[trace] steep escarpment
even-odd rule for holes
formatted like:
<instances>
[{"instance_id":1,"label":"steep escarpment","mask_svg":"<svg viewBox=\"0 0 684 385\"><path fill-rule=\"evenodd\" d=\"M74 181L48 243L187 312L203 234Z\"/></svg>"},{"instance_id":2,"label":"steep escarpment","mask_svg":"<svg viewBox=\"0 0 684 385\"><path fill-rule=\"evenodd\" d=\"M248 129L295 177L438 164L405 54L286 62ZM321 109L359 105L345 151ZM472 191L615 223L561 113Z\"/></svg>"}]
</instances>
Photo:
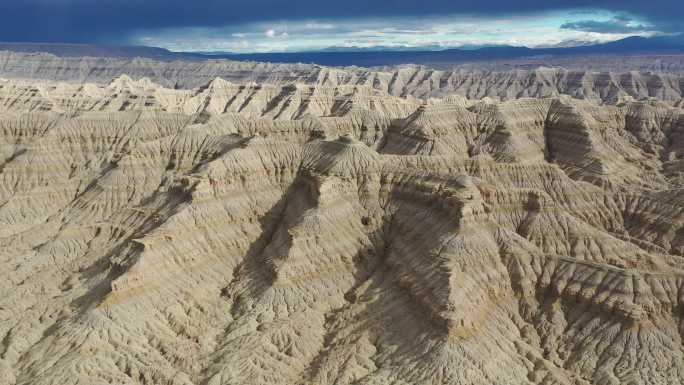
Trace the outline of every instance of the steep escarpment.
<instances>
[{"instance_id":1,"label":"steep escarpment","mask_svg":"<svg viewBox=\"0 0 684 385\"><path fill-rule=\"evenodd\" d=\"M458 96L417 100L363 84L240 84L218 79L193 89L168 89L146 79L118 78L106 85L6 80L0 91L0 383L13 385L128 384L220 385L225 384L667 384L684 382L681 299L684 271L684 110L664 102L624 100L611 106L568 97L469 100Z\"/></svg>"},{"instance_id":2,"label":"steep escarpment","mask_svg":"<svg viewBox=\"0 0 684 385\"><path fill-rule=\"evenodd\" d=\"M364 85L397 96L409 96L423 98L459 95L472 99L491 98L502 100L530 97L552 97L562 95L613 104L628 98L640 100L654 98L674 103L681 103L684 87L681 70L631 68L620 65L596 71L572 67L544 67L543 63L523 68L501 68L483 63L448 69L433 69L425 66L409 65L379 69L325 67L311 64L287 64L244 62L224 60L185 60L163 61L146 58L115 58L59 57L48 54L0 51L0 78L32 80L64 81L80 84L90 82L104 85L125 74L136 80L147 78L166 87L188 89L202 87L218 77L232 83L244 85L254 82L261 84L286 85L297 83L315 86L333 87L345 85Z\"/></svg>"}]
</instances>

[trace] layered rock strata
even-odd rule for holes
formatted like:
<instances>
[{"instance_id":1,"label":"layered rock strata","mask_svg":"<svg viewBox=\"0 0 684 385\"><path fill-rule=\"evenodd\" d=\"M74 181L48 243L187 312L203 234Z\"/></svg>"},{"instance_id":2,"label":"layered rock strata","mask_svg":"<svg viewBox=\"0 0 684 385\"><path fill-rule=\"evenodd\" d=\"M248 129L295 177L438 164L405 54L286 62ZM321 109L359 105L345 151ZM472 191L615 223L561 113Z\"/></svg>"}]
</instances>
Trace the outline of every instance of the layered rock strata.
<instances>
[{"instance_id":1,"label":"layered rock strata","mask_svg":"<svg viewBox=\"0 0 684 385\"><path fill-rule=\"evenodd\" d=\"M565 97L495 101L450 97L425 101L398 97L365 85L236 84L219 79L192 90L166 89L150 81L122 77L107 85L5 81L0 91L0 383L9 385L144 384L202 385L255 384L668 384L684 382L681 297L684 275L684 110L660 101L625 101L611 106Z\"/></svg>"},{"instance_id":2,"label":"layered rock strata","mask_svg":"<svg viewBox=\"0 0 684 385\"><path fill-rule=\"evenodd\" d=\"M684 82L681 58L675 55L675 66L663 65L663 58L626 58L599 68L585 65L575 66L570 62L560 61L557 66L550 67L543 61L533 61L523 68L500 66L495 63L476 63L450 69L434 69L426 66L410 65L372 69L356 67L328 67L310 64L289 64L244 62L225 60L182 60L166 61L143 58L59 57L48 54L0 51L0 78L27 80L62 81L81 84L90 82L105 85L125 74L136 80L147 78L168 88L192 89L204 86L217 77L236 84L247 85L251 83L285 85L296 83L314 86L334 87L344 85L364 85L397 96L411 96L424 99L452 95L460 95L472 99L493 98L499 100L506 100L529 97L552 97L563 95L611 104L627 99L643 100L653 98L674 103L680 102L684 94ZM644 61L651 66L630 65Z\"/></svg>"}]
</instances>

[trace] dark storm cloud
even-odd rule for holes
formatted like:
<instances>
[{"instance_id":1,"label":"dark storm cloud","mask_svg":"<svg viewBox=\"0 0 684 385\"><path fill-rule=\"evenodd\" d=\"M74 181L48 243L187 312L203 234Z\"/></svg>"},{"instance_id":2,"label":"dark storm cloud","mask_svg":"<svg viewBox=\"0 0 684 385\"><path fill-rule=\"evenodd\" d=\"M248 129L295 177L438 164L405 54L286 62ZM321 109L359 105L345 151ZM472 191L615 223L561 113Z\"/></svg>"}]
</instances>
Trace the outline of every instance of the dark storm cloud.
<instances>
[{"instance_id":1,"label":"dark storm cloud","mask_svg":"<svg viewBox=\"0 0 684 385\"><path fill-rule=\"evenodd\" d=\"M0 0L0 41L20 41L111 42L124 41L132 32L142 29L171 28L199 26L207 27L273 20L300 20L310 18L340 18L426 15L467 14L473 15L528 14L544 11L586 8L599 8L611 11L622 12L641 18L653 25L655 29L666 32L683 31L681 17L684 10L684 0L645 1L641 0L609 1L583 0L564 1L552 0L522 0L518 1L502 0L346 0L342 1L320 0L98 0Z\"/></svg>"}]
</instances>

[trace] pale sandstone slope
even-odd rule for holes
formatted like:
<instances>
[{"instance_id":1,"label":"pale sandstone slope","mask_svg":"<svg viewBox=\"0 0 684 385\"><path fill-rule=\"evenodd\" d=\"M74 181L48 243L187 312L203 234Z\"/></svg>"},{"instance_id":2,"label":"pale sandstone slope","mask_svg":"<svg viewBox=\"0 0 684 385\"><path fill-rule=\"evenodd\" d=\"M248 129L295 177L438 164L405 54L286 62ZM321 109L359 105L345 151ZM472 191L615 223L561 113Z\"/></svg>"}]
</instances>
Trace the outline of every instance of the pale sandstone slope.
<instances>
[{"instance_id":1,"label":"pale sandstone slope","mask_svg":"<svg viewBox=\"0 0 684 385\"><path fill-rule=\"evenodd\" d=\"M164 61L145 58L59 57L48 54L0 51L0 78L32 80L62 81L80 84L90 82L104 85L124 75L137 79L147 78L166 87L189 89L201 87L218 77L233 83L243 85L251 83L282 85L296 83L329 87L344 85L365 85L396 96L412 96L420 98L438 97L457 94L473 99L488 97L501 100L529 97L551 97L563 95L608 103L615 103L627 97L639 100L653 98L674 103L679 102L684 94L684 77L681 65L672 69L657 67L629 67L629 63L640 60L635 58L594 71L580 68L570 69L563 67L545 68L542 63L531 68L519 69L498 68L487 63L475 64L447 70L415 65L405 65L380 69L327 67L311 64L289 64L246 62L223 60L186 60ZM647 59L646 63L659 63L656 59Z\"/></svg>"},{"instance_id":2,"label":"pale sandstone slope","mask_svg":"<svg viewBox=\"0 0 684 385\"><path fill-rule=\"evenodd\" d=\"M9 385L144 384L148 385L295 384L667 384L684 382L684 349L681 332L684 271L684 110L662 102L648 101L604 105L563 97L494 102L451 97L426 101L395 97L367 85L239 85L218 79L194 90L168 90L149 81L121 77L107 86L5 81L0 91L0 383Z\"/></svg>"}]
</instances>

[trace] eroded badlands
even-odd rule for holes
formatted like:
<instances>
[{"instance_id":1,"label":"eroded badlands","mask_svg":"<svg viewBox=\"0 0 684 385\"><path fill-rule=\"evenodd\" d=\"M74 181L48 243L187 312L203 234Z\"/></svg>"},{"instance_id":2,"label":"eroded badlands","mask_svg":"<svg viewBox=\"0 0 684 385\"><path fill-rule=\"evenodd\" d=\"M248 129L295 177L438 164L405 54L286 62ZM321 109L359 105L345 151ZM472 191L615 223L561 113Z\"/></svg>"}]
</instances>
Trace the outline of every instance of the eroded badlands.
<instances>
[{"instance_id":1,"label":"eroded badlands","mask_svg":"<svg viewBox=\"0 0 684 385\"><path fill-rule=\"evenodd\" d=\"M684 113L679 96L637 101L639 94L577 99L566 96L471 100L458 95L427 99L428 93L394 93L371 84L239 83L216 79L194 89L167 89L149 80L122 76L105 85L6 79L0 82L0 384L13 385L406 384L674 384L684 382L683 305L684 278Z\"/></svg>"}]
</instances>

